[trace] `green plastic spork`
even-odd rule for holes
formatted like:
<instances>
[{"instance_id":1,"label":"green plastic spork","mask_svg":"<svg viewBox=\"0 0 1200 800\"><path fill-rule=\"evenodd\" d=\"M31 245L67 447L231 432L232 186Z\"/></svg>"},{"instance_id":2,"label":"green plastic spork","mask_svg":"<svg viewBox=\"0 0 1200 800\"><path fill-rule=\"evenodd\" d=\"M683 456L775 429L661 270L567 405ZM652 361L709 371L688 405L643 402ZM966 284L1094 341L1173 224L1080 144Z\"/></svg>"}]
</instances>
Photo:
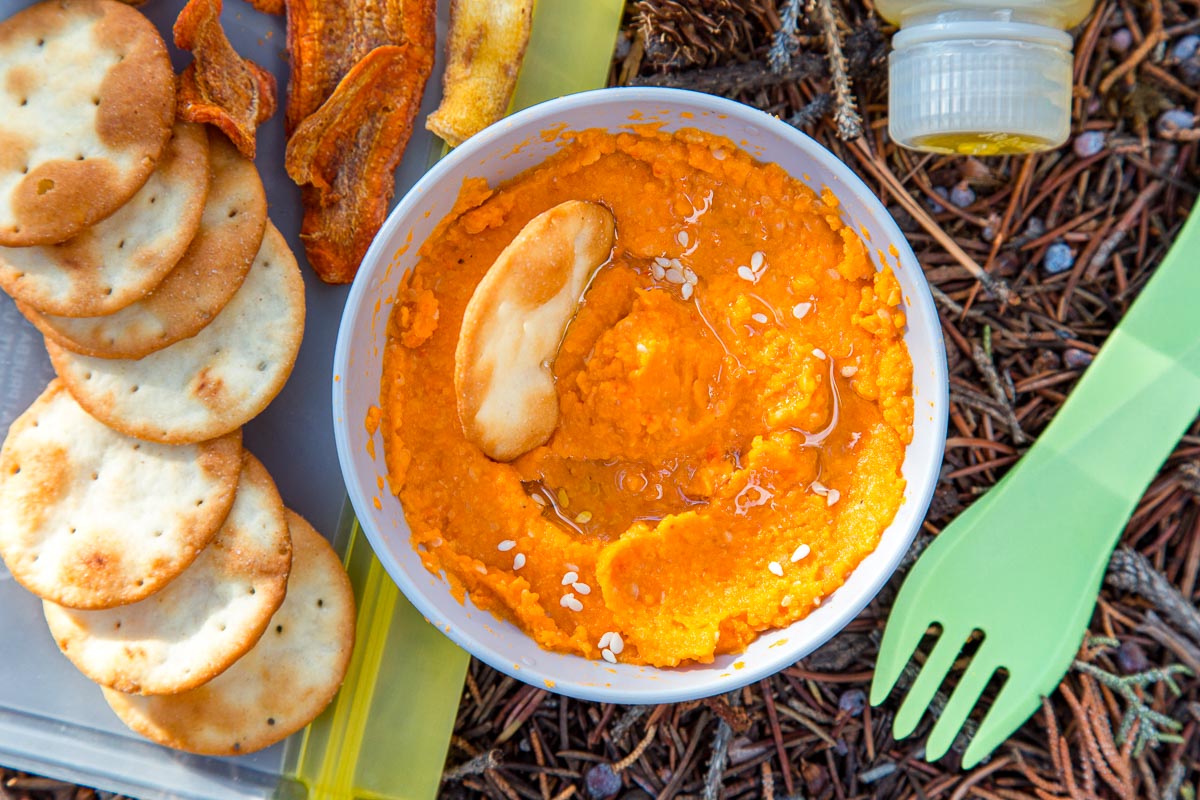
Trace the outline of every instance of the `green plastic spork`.
<instances>
[{"instance_id":1,"label":"green plastic spork","mask_svg":"<svg viewBox=\"0 0 1200 800\"><path fill-rule=\"evenodd\" d=\"M970 635L977 630L983 637L924 746L929 761L944 755L997 669L1008 675L964 754L963 768L974 766L1018 728L1056 687L1071 664L1084 635L1111 552L1133 509L1174 445L1200 410L1200 210L1197 206L1167 256L1044 433L1005 478L936 537L905 580L887 623L871 691L872 705L885 701L922 638L935 623L942 629L894 719L894 736L902 739L914 730Z\"/></svg>"}]
</instances>

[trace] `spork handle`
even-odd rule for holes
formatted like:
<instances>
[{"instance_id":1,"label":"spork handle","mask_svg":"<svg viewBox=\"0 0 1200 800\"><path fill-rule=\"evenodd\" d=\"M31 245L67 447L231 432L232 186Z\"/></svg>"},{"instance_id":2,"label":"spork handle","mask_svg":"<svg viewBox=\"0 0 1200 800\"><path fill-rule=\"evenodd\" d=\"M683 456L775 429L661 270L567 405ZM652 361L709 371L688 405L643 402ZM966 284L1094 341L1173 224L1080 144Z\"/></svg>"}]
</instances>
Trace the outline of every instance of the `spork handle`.
<instances>
[{"instance_id":1,"label":"spork handle","mask_svg":"<svg viewBox=\"0 0 1200 800\"><path fill-rule=\"evenodd\" d=\"M1089 479L1094 491L1102 488L1107 499L1127 504L1127 517L1178 440L1200 410L1200 208L1198 204L1164 260L1127 314L1116 328L1052 422L1024 458L1020 471L1033 475L1056 466ZM1102 528L1089 543L1098 548L1112 549L1120 532ZM1074 535L1086 539L1089 533L1085 526L1071 526ZM1086 497L1063 497L1065 503L1088 502Z\"/></svg>"}]
</instances>

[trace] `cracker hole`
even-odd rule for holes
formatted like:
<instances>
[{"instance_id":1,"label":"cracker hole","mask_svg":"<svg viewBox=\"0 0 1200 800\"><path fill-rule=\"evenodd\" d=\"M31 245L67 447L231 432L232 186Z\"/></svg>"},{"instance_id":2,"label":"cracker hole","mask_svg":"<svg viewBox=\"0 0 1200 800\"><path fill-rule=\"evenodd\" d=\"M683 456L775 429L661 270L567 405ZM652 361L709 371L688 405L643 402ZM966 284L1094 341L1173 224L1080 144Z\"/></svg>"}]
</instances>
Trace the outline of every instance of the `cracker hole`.
<instances>
[{"instance_id":1,"label":"cracker hole","mask_svg":"<svg viewBox=\"0 0 1200 800\"><path fill-rule=\"evenodd\" d=\"M93 472L91 476L92 481L97 481L98 479L98 472Z\"/></svg>"},{"instance_id":2,"label":"cracker hole","mask_svg":"<svg viewBox=\"0 0 1200 800\"><path fill-rule=\"evenodd\" d=\"M68 531L69 535L71 535L75 534L77 529L74 527L69 527Z\"/></svg>"},{"instance_id":3,"label":"cracker hole","mask_svg":"<svg viewBox=\"0 0 1200 800\"><path fill-rule=\"evenodd\" d=\"M139 587L143 586L145 581L143 580L145 579L139 579L136 584Z\"/></svg>"},{"instance_id":4,"label":"cracker hole","mask_svg":"<svg viewBox=\"0 0 1200 800\"><path fill-rule=\"evenodd\" d=\"M315 604L319 607L323 607L323 599L319 598Z\"/></svg>"},{"instance_id":5,"label":"cracker hole","mask_svg":"<svg viewBox=\"0 0 1200 800\"><path fill-rule=\"evenodd\" d=\"M93 97L92 100L93 105L98 107L101 103L101 99L98 97Z\"/></svg>"},{"instance_id":6,"label":"cracker hole","mask_svg":"<svg viewBox=\"0 0 1200 800\"><path fill-rule=\"evenodd\" d=\"M11 473L12 475L16 475L20 473L22 469L18 466L16 466L12 469Z\"/></svg>"},{"instance_id":7,"label":"cracker hole","mask_svg":"<svg viewBox=\"0 0 1200 800\"><path fill-rule=\"evenodd\" d=\"M86 157L82 154L77 154L76 159L76 161L82 161L86 160Z\"/></svg>"},{"instance_id":8,"label":"cracker hole","mask_svg":"<svg viewBox=\"0 0 1200 800\"><path fill-rule=\"evenodd\" d=\"M27 275L24 273L20 273L15 277L19 280L23 279Z\"/></svg>"},{"instance_id":9,"label":"cracker hole","mask_svg":"<svg viewBox=\"0 0 1200 800\"><path fill-rule=\"evenodd\" d=\"M21 169L21 174L28 174L29 170L29 166L28 165L24 165Z\"/></svg>"},{"instance_id":10,"label":"cracker hole","mask_svg":"<svg viewBox=\"0 0 1200 800\"><path fill-rule=\"evenodd\" d=\"M271 726L275 725L275 719L273 718L269 718L267 719L267 723L270 727Z\"/></svg>"},{"instance_id":11,"label":"cracker hole","mask_svg":"<svg viewBox=\"0 0 1200 800\"><path fill-rule=\"evenodd\" d=\"M55 186L55 182L52 179L44 178L38 181L36 189L38 195L43 195L53 190Z\"/></svg>"},{"instance_id":12,"label":"cracker hole","mask_svg":"<svg viewBox=\"0 0 1200 800\"><path fill-rule=\"evenodd\" d=\"M117 244L118 249L123 249L125 245L126 241L123 239L119 241L118 246Z\"/></svg>"},{"instance_id":13,"label":"cracker hole","mask_svg":"<svg viewBox=\"0 0 1200 800\"><path fill-rule=\"evenodd\" d=\"M137 451L141 449L141 444L136 442L133 446L133 451Z\"/></svg>"},{"instance_id":14,"label":"cracker hole","mask_svg":"<svg viewBox=\"0 0 1200 800\"><path fill-rule=\"evenodd\" d=\"M92 374L93 373L89 372L85 374L84 379L87 380L91 380L92 378Z\"/></svg>"},{"instance_id":15,"label":"cracker hole","mask_svg":"<svg viewBox=\"0 0 1200 800\"><path fill-rule=\"evenodd\" d=\"M39 47L43 47L45 43L45 42L44 38L39 38L35 44Z\"/></svg>"},{"instance_id":16,"label":"cracker hole","mask_svg":"<svg viewBox=\"0 0 1200 800\"><path fill-rule=\"evenodd\" d=\"M121 621L117 621L114 626L114 630L115 629L119 630L120 629L122 625Z\"/></svg>"},{"instance_id":17,"label":"cracker hole","mask_svg":"<svg viewBox=\"0 0 1200 800\"><path fill-rule=\"evenodd\" d=\"M23 107L28 105L28 98L22 98L19 105Z\"/></svg>"},{"instance_id":18,"label":"cracker hole","mask_svg":"<svg viewBox=\"0 0 1200 800\"><path fill-rule=\"evenodd\" d=\"M106 287L105 291L105 295L110 297L113 293L113 288L111 287ZM112 341L110 341L110 344L112 344Z\"/></svg>"},{"instance_id":19,"label":"cracker hole","mask_svg":"<svg viewBox=\"0 0 1200 800\"><path fill-rule=\"evenodd\" d=\"M153 535L156 539L157 538L161 537L163 535L163 531L159 530L153 531Z\"/></svg>"},{"instance_id":20,"label":"cracker hole","mask_svg":"<svg viewBox=\"0 0 1200 800\"><path fill-rule=\"evenodd\" d=\"M259 372L265 372L268 366L267 362L259 362L257 368Z\"/></svg>"},{"instance_id":21,"label":"cracker hole","mask_svg":"<svg viewBox=\"0 0 1200 800\"><path fill-rule=\"evenodd\" d=\"M157 199L157 197L156 196L152 196L151 198L150 196L149 203L151 204L155 204Z\"/></svg>"},{"instance_id":22,"label":"cracker hole","mask_svg":"<svg viewBox=\"0 0 1200 800\"><path fill-rule=\"evenodd\" d=\"M256 594L256 590L254 587L250 587L248 591L249 595L254 595Z\"/></svg>"},{"instance_id":23,"label":"cracker hole","mask_svg":"<svg viewBox=\"0 0 1200 800\"><path fill-rule=\"evenodd\" d=\"M227 217L231 219L237 216L239 210L235 209L231 209Z\"/></svg>"},{"instance_id":24,"label":"cracker hole","mask_svg":"<svg viewBox=\"0 0 1200 800\"><path fill-rule=\"evenodd\" d=\"M205 499L198 499L195 504L198 507L203 505L205 501L203 500Z\"/></svg>"},{"instance_id":25,"label":"cracker hole","mask_svg":"<svg viewBox=\"0 0 1200 800\"><path fill-rule=\"evenodd\" d=\"M222 623L222 624L219 625L219 631L223 632L226 631L226 625Z\"/></svg>"},{"instance_id":26,"label":"cracker hole","mask_svg":"<svg viewBox=\"0 0 1200 800\"><path fill-rule=\"evenodd\" d=\"M276 633L278 634L282 634L283 630L283 626L281 625L277 625L276 628Z\"/></svg>"},{"instance_id":27,"label":"cracker hole","mask_svg":"<svg viewBox=\"0 0 1200 800\"><path fill-rule=\"evenodd\" d=\"M136 393L138 392L140 388L138 385L135 385L131 387L130 391L131 395L132 393Z\"/></svg>"}]
</instances>

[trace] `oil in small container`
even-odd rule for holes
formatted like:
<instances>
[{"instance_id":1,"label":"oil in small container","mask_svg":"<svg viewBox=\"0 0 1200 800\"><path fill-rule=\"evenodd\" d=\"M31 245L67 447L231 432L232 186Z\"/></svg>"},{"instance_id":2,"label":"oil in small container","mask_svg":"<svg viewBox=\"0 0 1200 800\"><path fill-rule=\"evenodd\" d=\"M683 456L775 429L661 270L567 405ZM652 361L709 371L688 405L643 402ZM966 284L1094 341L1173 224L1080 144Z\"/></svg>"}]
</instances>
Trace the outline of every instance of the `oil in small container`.
<instances>
[{"instance_id":1,"label":"oil in small container","mask_svg":"<svg viewBox=\"0 0 1200 800\"><path fill-rule=\"evenodd\" d=\"M1073 63L1072 38L1065 30L1080 23L1090 10L1093 0L877 0L876 9L898 27L889 61L889 134L896 143L908 148L945 154L998 155L1036 152L1060 147L1069 137Z\"/></svg>"}]
</instances>

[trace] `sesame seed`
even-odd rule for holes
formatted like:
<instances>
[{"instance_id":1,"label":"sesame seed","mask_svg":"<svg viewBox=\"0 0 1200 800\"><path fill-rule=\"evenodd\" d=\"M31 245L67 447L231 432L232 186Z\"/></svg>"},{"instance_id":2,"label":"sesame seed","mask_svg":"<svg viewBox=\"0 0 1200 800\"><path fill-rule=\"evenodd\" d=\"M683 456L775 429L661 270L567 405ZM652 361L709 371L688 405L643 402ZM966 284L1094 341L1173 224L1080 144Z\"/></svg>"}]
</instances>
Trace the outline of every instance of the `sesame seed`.
<instances>
[{"instance_id":1,"label":"sesame seed","mask_svg":"<svg viewBox=\"0 0 1200 800\"><path fill-rule=\"evenodd\" d=\"M757 283L757 277L754 272L747 266L743 265L738 268L737 272L738 276L745 280Z\"/></svg>"},{"instance_id":2,"label":"sesame seed","mask_svg":"<svg viewBox=\"0 0 1200 800\"><path fill-rule=\"evenodd\" d=\"M592 520L593 516L591 512L586 510L581 512L575 517L575 522L583 524L590 522Z\"/></svg>"},{"instance_id":3,"label":"sesame seed","mask_svg":"<svg viewBox=\"0 0 1200 800\"><path fill-rule=\"evenodd\" d=\"M580 582L576 582L571 585L579 594L584 596L589 595L591 591L591 587L584 583Z\"/></svg>"},{"instance_id":4,"label":"sesame seed","mask_svg":"<svg viewBox=\"0 0 1200 800\"><path fill-rule=\"evenodd\" d=\"M578 573L580 571L580 567L574 563L568 562L564 562L564 566L570 571Z\"/></svg>"},{"instance_id":5,"label":"sesame seed","mask_svg":"<svg viewBox=\"0 0 1200 800\"><path fill-rule=\"evenodd\" d=\"M574 611L578 611L582 609L582 605L572 593L566 593L560 600L560 606L567 608Z\"/></svg>"},{"instance_id":6,"label":"sesame seed","mask_svg":"<svg viewBox=\"0 0 1200 800\"><path fill-rule=\"evenodd\" d=\"M664 268L669 267L671 263L669 259L660 256L654 259L656 265Z\"/></svg>"},{"instance_id":7,"label":"sesame seed","mask_svg":"<svg viewBox=\"0 0 1200 800\"><path fill-rule=\"evenodd\" d=\"M811 551L810 545L801 543L793 553L790 560L794 563L804 559Z\"/></svg>"},{"instance_id":8,"label":"sesame seed","mask_svg":"<svg viewBox=\"0 0 1200 800\"><path fill-rule=\"evenodd\" d=\"M785 608L791 605L793 599L791 595L786 595L780 600L780 605Z\"/></svg>"},{"instance_id":9,"label":"sesame seed","mask_svg":"<svg viewBox=\"0 0 1200 800\"><path fill-rule=\"evenodd\" d=\"M698 276L692 269L684 267L683 271L684 275L688 283L695 284L698 282Z\"/></svg>"},{"instance_id":10,"label":"sesame seed","mask_svg":"<svg viewBox=\"0 0 1200 800\"><path fill-rule=\"evenodd\" d=\"M676 284L682 284L686 282L683 274L681 270L675 267L671 267L665 272L665 277L668 282Z\"/></svg>"},{"instance_id":11,"label":"sesame seed","mask_svg":"<svg viewBox=\"0 0 1200 800\"><path fill-rule=\"evenodd\" d=\"M840 492L835 489L830 489L826 497L827 506L831 506L837 502L840 498Z\"/></svg>"},{"instance_id":12,"label":"sesame seed","mask_svg":"<svg viewBox=\"0 0 1200 800\"><path fill-rule=\"evenodd\" d=\"M656 263L651 266L651 270L653 277L657 280L662 280L665 275L665 271L664 267Z\"/></svg>"},{"instance_id":13,"label":"sesame seed","mask_svg":"<svg viewBox=\"0 0 1200 800\"><path fill-rule=\"evenodd\" d=\"M531 495L531 500L537 505L543 507L546 505L546 501L545 497L539 494Z\"/></svg>"},{"instance_id":14,"label":"sesame seed","mask_svg":"<svg viewBox=\"0 0 1200 800\"><path fill-rule=\"evenodd\" d=\"M712 151L712 155L716 160L720 161L725 159L726 155L725 151L721 148L717 148Z\"/></svg>"},{"instance_id":15,"label":"sesame seed","mask_svg":"<svg viewBox=\"0 0 1200 800\"><path fill-rule=\"evenodd\" d=\"M843 377L849 378L854 376L858 372L858 367L853 365L845 365L840 370Z\"/></svg>"},{"instance_id":16,"label":"sesame seed","mask_svg":"<svg viewBox=\"0 0 1200 800\"><path fill-rule=\"evenodd\" d=\"M516 542L510 539L502 541L498 544L497 549L501 552L506 552L511 550L516 547Z\"/></svg>"},{"instance_id":17,"label":"sesame seed","mask_svg":"<svg viewBox=\"0 0 1200 800\"><path fill-rule=\"evenodd\" d=\"M818 348L814 348L812 352L815 357L822 360L826 360L826 353L822 349Z\"/></svg>"},{"instance_id":18,"label":"sesame seed","mask_svg":"<svg viewBox=\"0 0 1200 800\"><path fill-rule=\"evenodd\" d=\"M560 504L563 508L567 508L569 505L569 497L565 489L559 489L557 492L557 498Z\"/></svg>"},{"instance_id":19,"label":"sesame seed","mask_svg":"<svg viewBox=\"0 0 1200 800\"><path fill-rule=\"evenodd\" d=\"M819 481L813 481L810 485L811 490L816 494L824 497L829 491L825 485Z\"/></svg>"},{"instance_id":20,"label":"sesame seed","mask_svg":"<svg viewBox=\"0 0 1200 800\"><path fill-rule=\"evenodd\" d=\"M597 646L602 649L607 648L613 636L614 636L614 632L609 631L603 634L600 639Z\"/></svg>"},{"instance_id":21,"label":"sesame seed","mask_svg":"<svg viewBox=\"0 0 1200 800\"><path fill-rule=\"evenodd\" d=\"M783 574L783 569L781 565L775 561L771 561L768 566L768 570L773 574L782 578Z\"/></svg>"},{"instance_id":22,"label":"sesame seed","mask_svg":"<svg viewBox=\"0 0 1200 800\"><path fill-rule=\"evenodd\" d=\"M803 302L795 305L792 310L793 316L797 319L803 319L808 314L812 307L812 303L808 302Z\"/></svg>"},{"instance_id":23,"label":"sesame seed","mask_svg":"<svg viewBox=\"0 0 1200 800\"><path fill-rule=\"evenodd\" d=\"M569 571L562 577L561 585L569 585L574 583L578 580L578 576L577 572L573 571Z\"/></svg>"},{"instance_id":24,"label":"sesame seed","mask_svg":"<svg viewBox=\"0 0 1200 800\"><path fill-rule=\"evenodd\" d=\"M813 600L813 606L818 607L821 605L822 601L823 600L819 597L815 597Z\"/></svg>"},{"instance_id":25,"label":"sesame seed","mask_svg":"<svg viewBox=\"0 0 1200 800\"><path fill-rule=\"evenodd\" d=\"M574 597L570 597L570 601L567 605L568 608L573 611L576 612L582 611L583 607L582 603Z\"/></svg>"},{"instance_id":26,"label":"sesame seed","mask_svg":"<svg viewBox=\"0 0 1200 800\"><path fill-rule=\"evenodd\" d=\"M751 255L750 266L756 272L760 271L764 264L765 258L765 254L761 251L756 251Z\"/></svg>"},{"instance_id":27,"label":"sesame seed","mask_svg":"<svg viewBox=\"0 0 1200 800\"><path fill-rule=\"evenodd\" d=\"M682 247L687 247L690 239L689 234L685 231L680 231L677 235L677 240Z\"/></svg>"},{"instance_id":28,"label":"sesame seed","mask_svg":"<svg viewBox=\"0 0 1200 800\"><path fill-rule=\"evenodd\" d=\"M606 648L602 650L602 657L608 662L613 664L617 664L617 660L613 652L609 649Z\"/></svg>"},{"instance_id":29,"label":"sesame seed","mask_svg":"<svg viewBox=\"0 0 1200 800\"><path fill-rule=\"evenodd\" d=\"M762 313L756 313L752 315L752 319L757 322L761 324L765 324L768 320L767 316Z\"/></svg>"},{"instance_id":30,"label":"sesame seed","mask_svg":"<svg viewBox=\"0 0 1200 800\"><path fill-rule=\"evenodd\" d=\"M681 295L684 300L690 299L693 294L694 289L692 283L684 283L681 287Z\"/></svg>"},{"instance_id":31,"label":"sesame seed","mask_svg":"<svg viewBox=\"0 0 1200 800\"><path fill-rule=\"evenodd\" d=\"M623 640L619 633L613 632L608 646L614 654L618 655L623 651L624 645Z\"/></svg>"},{"instance_id":32,"label":"sesame seed","mask_svg":"<svg viewBox=\"0 0 1200 800\"><path fill-rule=\"evenodd\" d=\"M476 571L483 575L487 575L488 573L486 566L478 563L475 567Z\"/></svg>"},{"instance_id":33,"label":"sesame seed","mask_svg":"<svg viewBox=\"0 0 1200 800\"><path fill-rule=\"evenodd\" d=\"M644 354L648 352L647 346L641 342L636 343L636 349L638 353Z\"/></svg>"},{"instance_id":34,"label":"sesame seed","mask_svg":"<svg viewBox=\"0 0 1200 800\"><path fill-rule=\"evenodd\" d=\"M522 568L526 563L526 556L522 553L518 553L514 558L513 567L513 571L518 570Z\"/></svg>"}]
</instances>

